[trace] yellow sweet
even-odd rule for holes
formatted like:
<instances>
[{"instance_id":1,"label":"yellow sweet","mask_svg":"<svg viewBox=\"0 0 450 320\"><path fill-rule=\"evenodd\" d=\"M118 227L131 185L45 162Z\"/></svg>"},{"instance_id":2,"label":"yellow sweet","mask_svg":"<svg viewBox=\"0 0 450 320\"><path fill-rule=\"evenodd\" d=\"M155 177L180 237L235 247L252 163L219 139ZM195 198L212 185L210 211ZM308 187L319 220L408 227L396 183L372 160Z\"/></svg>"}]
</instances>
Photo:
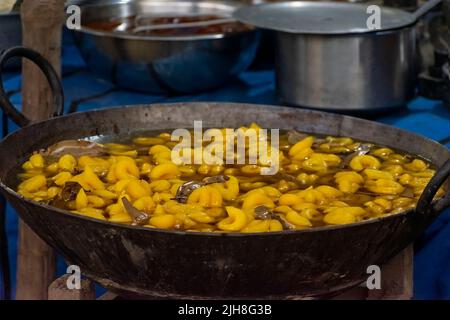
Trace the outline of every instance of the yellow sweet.
<instances>
[{"instance_id":1,"label":"yellow sweet","mask_svg":"<svg viewBox=\"0 0 450 320\"><path fill-rule=\"evenodd\" d=\"M106 219L102 213L101 210L86 207L79 210L73 212L87 217L88 217L100 220L106 220Z\"/></svg>"},{"instance_id":2,"label":"yellow sweet","mask_svg":"<svg viewBox=\"0 0 450 320\"><path fill-rule=\"evenodd\" d=\"M173 198L171 193L162 192L162 193L157 192L153 194L152 198L155 203L162 203L170 201Z\"/></svg>"},{"instance_id":3,"label":"yellow sweet","mask_svg":"<svg viewBox=\"0 0 450 320\"><path fill-rule=\"evenodd\" d=\"M249 192L244 199L242 206L243 209L251 209L262 205L266 206L270 208L274 208L275 206L274 202L264 193L262 192Z\"/></svg>"},{"instance_id":4,"label":"yellow sweet","mask_svg":"<svg viewBox=\"0 0 450 320\"><path fill-rule=\"evenodd\" d=\"M339 172L335 174L335 180L338 185L338 189L343 192L346 193L355 193L360 187L364 180L362 176L355 172L347 171L342 171L344 172Z\"/></svg>"},{"instance_id":5,"label":"yellow sweet","mask_svg":"<svg viewBox=\"0 0 450 320\"><path fill-rule=\"evenodd\" d=\"M93 207L94 208L102 208L106 206L108 204L106 203L111 203L111 201L106 200L98 196L94 195L87 195L87 197L89 205Z\"/></svg>"},{"instance_id":6,"label":"yellow sweet","mask_svg":"<svg viewBox=\"0 0 450 320\"><path fill-rule=\"evenodd\" d=\"M319 177L318 175L314 174L309 174L302 172L304 173L300 173L297 177L297 179L301 184L306 185L311 185L315 182L316 182Z\"/></svg>"},{"instance_id":7,"label":"yellow sweet","mask_svg":"<svg viewBox=\"0 0 450 320\"><path fill-rule=\"evenodd\" d=\"M264 232L268 232L270 227L270 220L253 220L255 221L251 221L245 228L240 231L244 233Z\"/></svg>"},{"instance_id":8,"label":"yellow sweet","mask_svg":"<svg viewBox=\"0 0 450 320\"><path fill-rule=\"evenodd\" d=\"M34 169L43 169L45 165L45 161L42 155L38 154L33 154L29 159L30 164L31 164Z\"/></svg>"},{"instance_id":9,"label":"yellow sweet","mask_svg":"<svg viewBox=\"0 0 450 320\"><path fill-rule=\"evenodd\" d=\"M311 187L307 189L301 191L297 194L304 202L313 203L323 203L327 198L323 193Z\"/></svg>"},{"instance_id":10,"label":"yellow sweet","mask_svg":"<svg viewBox=\"0 0 450 320\"><path fill-rule=\"evenodd\" d=\"M381 179L394 180L394 176L389 172L387 171L383 171L372 169L365 169L363 172L363 174L367 179L372 180Z\"/></svg>"},{"instance_id":11,"label":"yellow sweet","mask_svg":"<svg viewBox=\"0 0 450 320\"><path fill-rule=\"evenodd\" d=\"M295 211L293 210L291 210L286 213L286 220L291 223L299 227L311 227L312 225L310 221L306 218Z\"/></svg>"},{"instance_id":12,"label":"yellow sweet","mask_svg":"<svg viewBox=\"0 0 450 320\"><path fill-rule=\"evenodd\" d=\"M315 188L315 190L319 192L323 195L328 199L332 199L340 197L344 194L339 190L333 187L325 185L322 185Z\"/></svg>"},{"instance_id":13,"label":"yellow sweet","mask_svg":"<svg viewBox=\"0 0 450 320\"><path fill-rule=\"evenodd\" d=\"M57 187L50 187L49 189L48 187L47 193L47 197L50 199L52 199L56 197L60 193L61 189Z\"/></svg>"},{"instance_id":14,"label":"yellow sweet","mask_svg":"<svg viewBox=\"0 0 450 320\"><path fill-rule=\"evenodd\" d=\"M365 188L372 192L380 194L399 194L404 191L405 188L399 183L392 180L386 179L380 179L373 181L369 181L365 184Z\"/></svg>"},{"instance_id":15,"label":"yellow sweet","mask_svg":"<svg viewBox=\"0 0 450 320\"><path fill-rule=\"evenodd\" d=\"M220 191L215 188L211 186L204 186L193 191L190 195L187 202L189 204L197 204L201 206L206 208L213 207L221 207L223 201Z\"/></svg>"},{"instance_id":16,"label":"yellow sweet","mask_svg":"<svg viewBox=\"0 0 450 320\"><path fill-rule=\"evenodd\" d=\"M297 155L300 152L306 149L311 148L314 142L314 137L310 136L309 136L298 142L290 148L289 153L290 156L293 157Z\"/></svg>"},{"instance_id":17,"label":"yellow sweet","mask_svg":"<svg viewBox=\"0 0 450 320\"><path fill-rule=\"evenodd\" d=\"M119 157L118 162L115 164L114 169L114 174L117 179L122 180L120 179L135 178L139 178L140 173L138 168L133 158L127 157Z\"/></svg>"},{"instance_id":18,"label":"yellow sweet","mask_svg":"<svg viewBox=\"0 0 450 320\"><path fill-rule=\"evenodd\" d=\"M98 196L104 199L111 200L117 199L118 195L112 192L107 190L102 189L100 190L93 190L92 192L93 194Z\"/></svg>"},{"instance_id":19,"label":"yellow sweet","mask_svg":"<svg viewBox=\"0 0 450 320\"><path fill-rule=\"evenodd\" d=\"M88 199L84 189L80 189L76 197L75 204L76 202L76 208L79 212L79 210L88 206Z\"/></svg>"},{"instance_id":20,"label":"yellow sweet","mask_svg":"<svg viewBox=\"0 0 450 320\"><path fill-rule=\"evenodd\" d=\"M163 145L154 145L156 146L152 146L149 150L149 154L151 155L155 155L159 153L163 153L166 152L171 153L171 149Z\"/></svg>"},{"instance_id":21,"label":"yellow sweet","mask_svg":"<svg viewBox=\"0 0 450 320\"><path fill-rule=\"evenodd\" d=\"M156 205L151 196L145 196L136 200L133 204L134 207L139 210L147 213L151 213L155 208Z\"/></svg>"},{"instance_id":22,"label":"yellow sweet","mask_svg":"<svg viewBox=\"0 0 450 320\"><path fill-rule=\"evenodd\" d=\"M21 183L18 188L27 192L35 192L41 189L46 188L47 184L46 176L42 175L37 175Z\"/></svg>"},{"instance_id":23,"label":"yellow sweet","mask_svg":"<svg viewBox=\"0 0 450 320\"><path fill-rule=\"evenodd\" d=\"M127 194L131 196L132 198L136 199L148 196L152 195L151 194L151 190L149 184L144 180L138 180L132 179L132 180L128 182L126 186L126 190Z\"/></svg>"},{"instance_id":24,"label":"yellow sweet","mask_svg":"<svg viewBox=\"0 0 450 320\"><path fill-rule=\"evenodd\" d=\"M327 171L328 167L328 165L324 158L320 156L316 156L314 153L309 159L303 161L302 164L302 168L307 171L310 172L314 172L323 173Z\"/></svg>"},{"instance_id":25,"label":"yellow sweet","mask_svg":"<svg viewBox=\"0 0 450 320\"><path fill-rule=\"evenodd\" d=\"M105 185L104 184L89 166L87 166L81 175L85 183L90 187L89 189L99 190L104 189L105 189Z\"/></svg>"},{"instance_id":26,"label":"yellow sweet","mask_svg":"<svg viewBox=\"0 0 450 320\"><path fill-rule=\"evenodd\" d=\"M165 215L155 216L150 219L149 224L155 227L162 229L169 229L174 227L176 221L175 216L166 214Z\"/></svg>"},{"instance_id":27,"label":"yellow sweet","mask_svg":"<svg viewBox=\"0 0 450 320\"><path fill-rule=\"evenodd\" d=\"M324 221L326 224L337 225L348 224L356 222L356 217L352 214L348 212L336 212L334 211L329 213L324 216Z\"/></svg>"},{"instance_id":28,"label":"yellow sweet","mask_svg":"<svg viewBox=\"0 0 450 320\"><path fill-rule=\"evenodd\" d=\"M239 183L238 179L233 176L229 176L229 180L224 183L220 183L212 184L213 187L217 189L220 193L223 199L229 201L234 200L238 197L239 193Z\"/></svg>"},{"instance_id":29,"label":"yellow sweet","mask_svg":"<svg viewBox=\"0 0 450 320\"><path fill-rule=\"evenodd\" d=\"M377 169L381 166L380 161L376 158L370 155L362 155L354 157L351 161L349 165L353 170L357 171L361 171L365 169Z\"/></svg>"},{"instance_id":30,"label":"yellow sweet","mask_svg":"<svg viewBox=\"0 0 450 320\"><path fill-rule=\"evenodd\" d=\"M77 160L71 155L70 155L66 154L68 155L63 155L58 161L58 166L61 170L65 171L72 172L74 171L77 165Z\"/></svg>"},{"instance_id":31,"label":"yellow sweet","mask_svg":"<svg viewBox=\"0 0 450 320\"><path fill-rule=\"evenodd\" d=\"M238 231L242 229L246 226L248 219L246 214L241 210L237 208L229 206L225 208L228 214L228 217L220 221L217 225L220 230L229 231Z\"/></svg>"},{"instance_id":32,"label":"yellow sweet","mask_svg":"<svg viewBox=\"0 0 450 320\"><path fill-rule=\"evenodd\" d=\"M171 186L170 182L166 180L158 180L151 182L149 185L150 189L154 192L164 192L170 190Z\"/></svg>"},{"instance_id":33,"label":"yellow sweet","mask_svg":"<svg viewBox=\"0 0 450 320\"><path fill-rule=\"evenodd\" d=\"M298 196L294 194L283 194L279 199L278 204L281 206L293 206L301 204L301 198Z\"/></svg>"},{"instance_id":34,"label":"yellow sweet","mask_svg":"<svg viewBox=\"0 0 450 320\"><path fill-rule=\"evenodd\" d=\"M111 165L108 161L99 157L81 156L78 160L78 164L79 168L83 169L83 171L86 166L88 166L97 174L103 173L108 171Z\"/></svg>"},{"instance_id":35,"label":"yellow sweet","mask_svg":"<svg viewBox=\"0 0 450 320\"><path fill-rule=\"evenodd\" d=\"M45 170L48 171L46 172L52 175L57 174L59 170L59 167L57 162L53 163L47 166Z\"/></svg>"},{"instance_id":36,"label":"yellow sweet","mask_svg":"<svg viewBox=\"0 0 450 320\"><path fill-rule=\"evenodd\" d=\"M201 223L211 223L215 221L215 218L209 215L208 213L200 211L196 211L196 212L191 213L188 215L190 219L191 219L196 222Z\"/></svg>"},{"instance_id":37,"label":"yellow sweet","mask_svg":"<svg viewBox=\"0 0 450 320\"><path fill-rule=\"evenodd\" d=\"M123 223L130 223L132 222L132 218L130 217L128 213L124 212L120 212L113 215L108 219L110 222Z\"/></svg>"},{"instance_id":38,"label":"yellow sweet","mask_svg":"<svg viewBox=\"0 0 450 320\"><path fill-rule=\"evenodd\" d=\"M405 169L412 171L421 171L426 170L428 166L427 165L423 160L418 159L414 159L413 161L404 165Z\"/></svg>"},{"instance_id":39,"label":"yellow sweet","mask_svg":"<svg viewBox=\"0 0 450 320\"><path fill-rule=\"evenodd\" d=\"M180 176L180 172L177 166L171 163L167 163L165 164L161 164L154 167L150 174L151 181L158 180L173 179L178 177Z\"/></svg>"},{"instance_id":40,"label":"yellow sweet","mask_svg":"<svg viewBox=\"0 0 450 320\"><path fill-rule=\"evenodd\" d=\"M246 165L241 168L241 173L245 174L246 175L259 175L261 171L261 167L260 167L257 165Z\"/></svg>"},{"instance_id":41,"label":"yellow sweet","mask_svg":"<svg viewBox=\"0 0 450 320\"><path fill-rule=\"evenodd\" d=\"M395 152L391 149L387 148L379 148L371 152L371 154L380 158L387 159L388 156L394 153Z\"/></svg>"},{"instance_id":42,"label":"yellow sweet","mask_svg":"<svg viewBox=\"0 0 450 320\"><path fill-rule=\"evenodd\" d=\"M52 179L56 185L61 186L62 186L68 181L72 178L72 174L68 172L63 172L59 173L53 177L52 178Z\"/></svg>"},{"instance_id":43,"label":"yellow sweet","mask_svg":"<svg viewBox=\"0 0 450 320\"><path fill-rule=\"evenodd\" d=\"M153 145L160 145L165 143L165 140L160 138L152 137L138 137L133 140L134 143L140 145L144 145L148 146Z\"/></svg>"}]
</instances>

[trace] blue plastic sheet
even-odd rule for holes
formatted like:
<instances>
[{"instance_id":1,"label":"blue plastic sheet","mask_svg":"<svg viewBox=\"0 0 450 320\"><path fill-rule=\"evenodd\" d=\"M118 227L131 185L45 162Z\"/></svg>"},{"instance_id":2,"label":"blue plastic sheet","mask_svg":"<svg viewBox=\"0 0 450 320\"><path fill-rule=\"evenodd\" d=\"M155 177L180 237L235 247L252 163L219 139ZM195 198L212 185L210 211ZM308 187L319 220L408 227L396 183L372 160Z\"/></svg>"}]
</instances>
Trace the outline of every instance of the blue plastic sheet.
<instances>
[{"instance_id":1,"label":"blue plastic sheet","mask_svg":"<svg viewBox=\"0 0 450 320\"><path fill-rule=\"evenodd\" d=\"M109 83L95 77L87 71L77 49L67 40L63 50L63 82L65 90L65 101L66 109L75 108L80 111L123 105L144 104L162 102L201 101L239 102L265 104L276 104L274 72L272 70L266 71L249 71L244 73L234 82L217 90L195 95L173 97L157 95L150 95L134 92L125 91L115 88ZM450 210L446 210L430 227L416 244L414 275L414 295L416 299L450 299ZM442 102L429 100L422 98L417 98L403 110L371 117L372 120L378 121L421 134L435 140L442 141L449 147L450 145L446 139L450 136L450 108L444 106ZM15 276L17 253L17 214L9 207L7 214L7 233L10 247L11 269L13 273L13 285L15 282ZM18 72L5 74L4 81L6 90L13 93L20 89L20 76ZM12 97L12 101L20 107L21 102L20 93L15 93ZM65 272L64 262L60 260L58 264L58 271L60 275ZM15 130L15 126L10 124L11 130Z\"/></svg>"}]
</instances>

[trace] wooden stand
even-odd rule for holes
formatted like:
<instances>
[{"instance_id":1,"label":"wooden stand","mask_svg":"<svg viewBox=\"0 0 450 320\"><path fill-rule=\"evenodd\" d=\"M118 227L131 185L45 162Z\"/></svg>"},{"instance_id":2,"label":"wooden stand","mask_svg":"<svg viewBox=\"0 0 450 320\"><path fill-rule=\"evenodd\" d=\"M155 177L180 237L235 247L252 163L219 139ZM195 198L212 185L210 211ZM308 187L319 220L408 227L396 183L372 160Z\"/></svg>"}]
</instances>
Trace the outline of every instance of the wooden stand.
<instances>
[{"instance_id":1,"label":"wooden stand","mask_svg":"<svg viewBox=\"0 0 450 320\"><path fill-rule=\"evenodd\" d=\"M348 290L333 298L333 300L410 300L413 296L413 248L410 246L381 268L381 289L377 290L368 290L364 285ZM66 284L68 276L63 276L52 283L49 288L48 296L50 300L95 300L95 295L94 288L90 280L82 280L81 290L72 290L68 289ZM100 300L115 300L119 298L118 296L109 292L97 299Z\"/></svg>"},{"instance_id":2,"label":"wooden stand","mask_svg":"<svg viewBox=\"0 0 450 320\"><path fill-rule=\"evenodd\" d=\"M23 45L40 53L52 64L55 69L60 74L61 65L60 60L61 50L62 24L65 16L64 1L58 0L24 0L21 9L21 14L23 29ZM17 291L16 298L21 300L36 299L47 299L48 286L55 277L55 256L52 249L45 244L26 224L20 221L19 228L19 242L17 276ZM49 86L44 76L38 68L28 61L23 62L23 113L33 121L47 119L53 112L54 107L52 101Z\"/></svg>"}]
</instances>

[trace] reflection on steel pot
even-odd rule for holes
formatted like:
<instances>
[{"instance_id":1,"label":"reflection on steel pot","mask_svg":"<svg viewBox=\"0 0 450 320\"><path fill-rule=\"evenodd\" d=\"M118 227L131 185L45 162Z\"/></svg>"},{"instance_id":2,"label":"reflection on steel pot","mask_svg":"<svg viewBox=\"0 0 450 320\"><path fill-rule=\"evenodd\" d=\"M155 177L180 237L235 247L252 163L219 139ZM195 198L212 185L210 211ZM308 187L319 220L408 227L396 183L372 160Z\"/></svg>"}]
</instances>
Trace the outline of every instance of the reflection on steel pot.
<instances>
[{"instance_id":1,"label":"reflection on steel pot","mask_svg":"<svg viewBox=\"0 0 450 320\"><path fill-rule=\"evenodd\" d=\"M21 25L20 14L16 12L12 12L14 13L2 14L0 12L0 52L14 46L19 46L22 42L22 29ZM15 60L8 62L7 68L16 68L20 66L20 59L15 59Z\"/></svg>"},{"instance_id":2,"label":"reflection on steel pot","mask_svg":"<svg viewBox=\"0 0 450 320\"><path fill-rule=\"evenodd\" d=\"M26 126L10 135L0 142L0 189L25 222L44 240L58 250L69 263L78 265L84 274L107 288L126 295L149 295L154 297L177 298L295 298L309 296L327 296L367 280L366 268L370 265L381 265L414 241L450 202L450 152L445 146L418 135L378 123L336 114L284 107L241 104L213 103L178 103L107 109L73 114ZM47 147L61 140L128 135L144 130L170 130L176 128L191 128L194 120L203 119L205 126L235 128L257 120L264 128L297 129L316 135L346 136L387 146L424 157L440 168L425 189L416 208L388 216L346 225L267 233L216 233L171 231L111 223L79 215L27 199L13 190L17 185L17 169L34 150ZM55 71L39 56L20 47L4 54L0 62L19 54L31 59L44 69L56 96L54 100L57 115L62 111L62 95ZM21 125L30 123L9 102L0 83L0 106ZM448 192L444 198L433 201L434 195L442 184Z\"/></svg>"},{"instance_id":3,"label":"reflection on steel pot","mask_svg":"<svg viewBox=\"0 0 450 320\"><path fill-rule=\"evenodd\" d=\"M277 62L276 66L278 98L281 102L293 105L316 108L347 111L381 109L404 106L406 102L414 97L415 79L415 31L412 27L397 31L380 33L375 38L371 35L332 36L312 35L297 35L289 33L277 33L276 41L277 45Z\"/></svg>"},{"instance_id":4,"label":"reflection on steel pot","mask_svg":"<svg viewBox=\"0 0 450 320\"><path fill-rule=\"evenodd\" d=\"M414 14L397 9L381 7L381 24L377 30L369 29L367 22L368 16L366 4L303 1L265 4L240 8L233 14L239 21L274 31L277 43L276 50L277 91L280 101L291 105L339 111L377 110L404 106L415 94L416 66L416 37L415 22L426 10L422 10ZM440 0L431 0L427 9L438 4Z\"/></svg>"},{"instance_id":5,"label":"reflection on steel pot","mask_svg":"<svg viewBox=\"0 0 450 320\"><path fill-rule=\"evenodd\" d=\"M218 87L237 76L250 65L253 60L259 40L259 33L247 26L232 32L219 31L199 34L188 33L173 35L149 33L129 32L130 19L143 21L150 19L162 19L163 23L172 23L175 17L217 17L230 19L232 13L239 4L229 1L191 1L183 0L165 1L137 0L125 2L124 1L103 1L98 4L82 4L82 29L75 32L76 42L89 68L102 77L122 87L135 90L156 93L191 93ZM91 28L94 23L102 23L102 30ZM105 25L110 22L110 29L105 30ZM122 19L122 23L114 24L118 19Z\"/></svg>"}]
</instances>

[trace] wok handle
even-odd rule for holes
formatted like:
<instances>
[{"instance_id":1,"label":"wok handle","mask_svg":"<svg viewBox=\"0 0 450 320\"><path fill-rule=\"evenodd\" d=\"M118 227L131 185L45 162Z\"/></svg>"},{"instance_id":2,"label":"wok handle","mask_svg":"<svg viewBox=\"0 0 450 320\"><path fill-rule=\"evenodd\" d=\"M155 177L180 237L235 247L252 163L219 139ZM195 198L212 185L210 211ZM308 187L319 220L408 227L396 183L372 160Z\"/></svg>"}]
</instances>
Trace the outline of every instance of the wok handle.
<instances>
[{"instance_id":1,"label":"wok handle","mask_svg":"<svg viewBox=\"0 0 450 320\"><path fill-rule=\"evenodd\" d=\"M9 59L17 57L27 58L36 64L44 74L48 81L52 91L53 97L53 102L55 110L53 114L54 117L62 115L64 108L64 96L61 82L56 72L50 63L41 55L37 52L28 48L22 47L14 47L3 52L0 57L0 106L8 117L15 122L18 126L23 127L28 125L32 122L25 115L16 109L9 99L3 87L2 74L3 69Z\"/></svg>"},{"instance_id":2,"label":"wok handle","mask_svg":"<svg viewBox=\"0 0 450 320\"><path fill-rule=\"evenodd\" d=\"M447 190L445 196L433 204L432 202L434 197L439 189L445 182L450 176L450 159L448 159L439 169L429 182L425 188L417 204L416 210L419 212L429 214L437 214L442 210L450 205L450 190Z\"/></svg>"}]
</instances>

